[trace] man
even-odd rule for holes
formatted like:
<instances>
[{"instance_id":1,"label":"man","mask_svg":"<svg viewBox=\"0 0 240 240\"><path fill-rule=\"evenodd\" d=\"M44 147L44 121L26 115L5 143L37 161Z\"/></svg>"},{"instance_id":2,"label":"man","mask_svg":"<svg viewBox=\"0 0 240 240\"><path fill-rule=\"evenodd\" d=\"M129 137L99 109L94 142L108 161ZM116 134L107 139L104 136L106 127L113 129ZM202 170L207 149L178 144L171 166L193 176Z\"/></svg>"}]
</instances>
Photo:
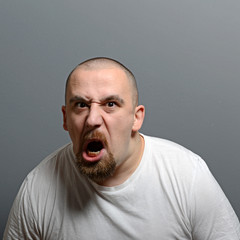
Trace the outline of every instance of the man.
<instances>
[{"instance_id":1,"label":"man","mask_svg":"<svg viewBox=\"0 0 240 240\"><path fill-rule=\"evenodd\" d=\"M138 94L134 76L129 70L117 61L106 58L94 58L86 61L77 66L68 77L66 85L66 104L62 108L64 129L69 132L72 143L61 148L49 156L27 176L17 196L11 211L3 239L135 239L186 239L203 240L223 239L240 240L240 229L239 222L231 206L202 159L190 151L176 144L166 140L146 136L138 132L144 120L144 106L138 104Z\"/></svg>"}]
</instances>

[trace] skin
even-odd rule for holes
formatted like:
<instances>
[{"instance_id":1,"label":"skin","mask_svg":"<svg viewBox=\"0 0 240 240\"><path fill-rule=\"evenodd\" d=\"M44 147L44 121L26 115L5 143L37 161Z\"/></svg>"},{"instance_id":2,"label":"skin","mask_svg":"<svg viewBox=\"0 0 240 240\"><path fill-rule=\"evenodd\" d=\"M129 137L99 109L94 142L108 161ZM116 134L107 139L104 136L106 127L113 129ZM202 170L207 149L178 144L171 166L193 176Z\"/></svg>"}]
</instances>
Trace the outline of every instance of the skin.
<instances>
[{"instance_id":1,"label":"skin","mask_svg":"<svg viewBox=\"0 0 240 240\"><path fill-rule=\"evenodd\" d=\"M68 86L66 94L66 106L62 106L63 118L63 128L68 131L73 144L73 152L77 155L84 144L84 136L97 131L104 135L108 143L108 149L113 154L116 164L116 168L112 176L106 178L98 184L106 186L114 186L122 183L131 176L140 162L144 147L144 140L138 132L142 125L144 118L144 106L140 105L136 107L133 103L133 93L132 85L123 70L110 64L109 66L99 67L95 69L87 69L79 66L72 74ZM103 154L108 154L107 150Z\"/></svg>"}]
</instances>

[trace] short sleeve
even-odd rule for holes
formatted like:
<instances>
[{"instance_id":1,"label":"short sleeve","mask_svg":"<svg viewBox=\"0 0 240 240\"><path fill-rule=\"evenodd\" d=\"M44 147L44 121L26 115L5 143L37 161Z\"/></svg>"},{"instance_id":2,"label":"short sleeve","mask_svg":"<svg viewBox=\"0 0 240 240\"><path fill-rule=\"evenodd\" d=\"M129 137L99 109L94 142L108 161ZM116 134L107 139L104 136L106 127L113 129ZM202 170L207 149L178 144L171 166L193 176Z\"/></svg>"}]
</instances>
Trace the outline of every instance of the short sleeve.
<instances>
[{"instance_id":1,"label":"short sleeve","mask_svg":"<svg viewBox=\"0 0 240 240\"><path fill-rule=\"evenodd\" d=\"M18 240L26 239L30 240L32 239L36 240L39 239L37 227L33 215L32 207L29 194L28 187L28 179L26 178L21 187L16 197L10 212L6 226L4 234L3 240L13 240L20 239Z\"/></svg>"},{"instance_id":2,"label":"short sleeve","mask_svg":"<svg viewBox=\"0 0 240 240\"><path fill-rule=\"evenodd\" d=\"M191 221L193 232L193 239L198 240L203 240L207 239L212 240L240 240L240 226L239 221L234 211L222 190L218 184L209 170L206 164L202 159L198 159L196 169L195 175L192 186L191 203Z\"/></svg>"}]
</instances>

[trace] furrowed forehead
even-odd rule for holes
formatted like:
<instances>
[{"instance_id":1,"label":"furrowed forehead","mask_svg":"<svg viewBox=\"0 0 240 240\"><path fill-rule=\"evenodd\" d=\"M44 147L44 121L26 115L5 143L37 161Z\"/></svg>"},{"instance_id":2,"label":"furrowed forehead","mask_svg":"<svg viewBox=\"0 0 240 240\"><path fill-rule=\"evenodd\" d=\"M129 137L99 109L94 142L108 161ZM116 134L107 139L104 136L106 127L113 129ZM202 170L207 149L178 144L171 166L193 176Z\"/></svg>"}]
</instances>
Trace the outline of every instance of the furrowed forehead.
<instances>
[{"instance_id":1,"label":"furrowed forehead","mask_svg":"<svg viewBox=\"0 0 240 240\"><path fill-rule=\"evenodd\" d=\"M65 100L66 102L67 91L68 85L75 71L78 70L82 69L88 71L102 69L112 68L116 68L120 69L125 73L127 78L130 82L132 86L134 106L138 104L138 91L136 81L134 76L132 72L127 68L119 62L115 60L107 58L93 58L95 59L90 59L85 61L81 63L73 69L73 70L69 75L66 82L65 93Z\"/></svg>"}]
</instances>

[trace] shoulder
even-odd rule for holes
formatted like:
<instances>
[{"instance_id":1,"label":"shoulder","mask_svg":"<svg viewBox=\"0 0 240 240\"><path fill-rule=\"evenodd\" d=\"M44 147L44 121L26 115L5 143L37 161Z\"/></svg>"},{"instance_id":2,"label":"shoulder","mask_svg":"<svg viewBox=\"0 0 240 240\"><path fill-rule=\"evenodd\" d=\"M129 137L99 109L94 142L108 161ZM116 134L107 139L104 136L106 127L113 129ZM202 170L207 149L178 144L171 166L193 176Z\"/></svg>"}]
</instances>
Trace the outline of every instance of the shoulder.
<instances>
[{"instance_id":1,"label":"shoulder","mask_svg":"<svg viewBox=\"0 0 240 240\"><path fill-rule=\"evenodd\" d=\"M189 189L190 192L193 187L196 180L196 176L200 175L204 179L207 175L207 179L212 178L211 174L205 162L201 157L190 150L178 144L171 141L155 137L148 136L144 136L145 140L145 146L144 160L149 171L154 172L161 180L161 182L165 182L174 186L176 190L181 186L185 188Z\"/></svg>"},{"instance_id":2,"label":"shoulder","mask_svg":"<svg viewBox=\"0 0 240 240\"><path fill-rule=\"evenodd\" d=\"M33 239L29 236L37 236L36 229L37 223L42 220L42 209L46 209L47 200L51 199L50 204L53 204L54 198L60 184L59 183L60 168L69 161L65 158L71 158L71 143L60 148L48 156L37 166L29 173L23 182L15 199L10 213L6 228L5 235L14 239L20 238L23 239Z\"/></svg>"},{"instance_id":3,"label":"shoulder","mask_svg":"<svg viewBox=\"0 0 240 240\"><path fill-rule=\"evenodd\" d=\"M40 162L40 164L35 167L26 177L23 182L16 199L23 199L23 195L26 198L31 199L31 202L34 203L34 200L39 201L37 200L45 197L47 193L51 190L53 194L57 186L59 186L59 181L61 180L61 176L64 175L63 171L67 172L71 169L72 161L72 144L68 144L53 152Z\"/></svg>"},{"instance_id":4,"label":"shoulder","mask_svg":"<svg viewBox=\"0 0 240 240\"><path fill-rule=\"evenodd\" d=\"M63 146L58 149L49 155L40 162L27 176L25 180L28 181L34 178L35 177L39 177L47 175L49 172L53 173L55 169L56 170L57 170L64 165L68 165L69 163L73 158L74 157L72 149L72 144L69 143L69 144Z\"/></svg>"},{"instance_id":5,"label":"shoulder","mask_svg":"<svg viewBox=\"0 0 240 240\"><path fill-rule=\"evenodd\" d=\"M145 140L145 149L148 156L151 156L151 159L160 163L160 164L171 165L178 167L182 167L187 166L191 168L195 168L197 164L201 164L204 162L200 156L183 146L179 144L172 141L156 137L149 136L143 135Z\"/></svg>"}]
</instances>

